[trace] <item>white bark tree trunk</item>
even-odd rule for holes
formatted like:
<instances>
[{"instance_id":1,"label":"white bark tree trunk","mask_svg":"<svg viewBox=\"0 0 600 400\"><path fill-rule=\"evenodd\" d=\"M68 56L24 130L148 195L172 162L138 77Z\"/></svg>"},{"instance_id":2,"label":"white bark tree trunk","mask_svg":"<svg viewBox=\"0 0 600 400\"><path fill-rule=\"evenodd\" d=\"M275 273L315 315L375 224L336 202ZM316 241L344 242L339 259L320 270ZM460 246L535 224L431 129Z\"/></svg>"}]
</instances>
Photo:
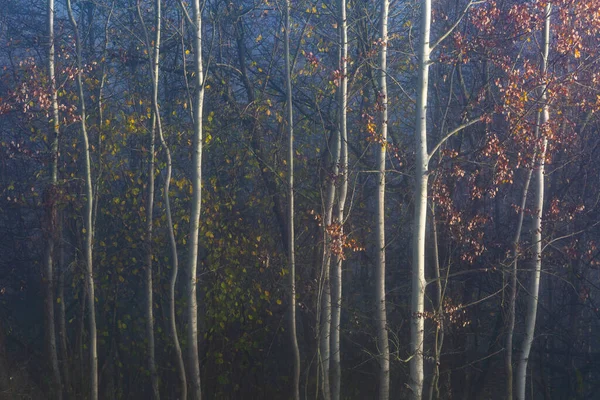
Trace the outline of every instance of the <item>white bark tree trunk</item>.
<instances>
[{"instance_id":1,"label":"white bark tree trunk","mask_svg":"<svg viewBox=\"0 0 600 400\"><path fill-rule=\"evenodd\" d=\"M52 131L50 173L50 183L46 193L46 219L45 223L46 239L45 260L42 273L42 286L44 290L44 310L45 346L51 373L52 390L51 395L56 399L62 399L63 391L58 359L55 324L54 299L54 265L56 241L58 236L60 222L56 204L57 198L59 143L60 130L59 125L59 113L55 72L54 15L55 5L54 0L48 0L47 6L48 36L48 71L49 75L52 107L52 118L50 122L52 126Z\"/></svg>"},{"instance_id":2,"label":"white bark tree trunk","mask_svg":"<svg viewBox=\"0 0 600 400\"><path fill-rule=\"evenodd\" d=\"M90 400L98 400L98 370L97 337L95 306L95 290L93 272L93 208L94 200L92 178L90 148L88 135L87 131L85 97L83 85L83 66L81 53L82 47L78 26L71 5L71 0L67 0L67 6L69 17L74 33L76 49L76 61L78 70L77 75L77 83L79 94L81 126L81 130L84 148L86 203L84 209L84 225L85 245L86 275L85 277L87 289L88 332L90 342L89 346L90 368Z\"/></svg>"},{"instance_id":3,"label":"white bark tree trunk","mask_svg":"<svg viewBox=\"0 0 600 400\"><path fill-rule=\"evenodd\" d=\"M385 255L386 248L385 237L385 203L386 157L388 122L387 62L388 26L389 0L382 0L381 7L380 24L380 32L381 44L380 53L379 96L381 103L381 133L378 156L377 207L377 249L378 253L375 272L375 293L377 336L378 358L380 368L379 375L379 400L389 400L389 346L387 326L385 275L386 262Z\"/></svg>"},{"instance_id":4,"label":"white bark tree trunk","mask_svg":"<svg viewBox=\"0 0 600 400\"><path fill-rule=\"evenodd\" d=\"M533 171L530 169L527 174L523 189L515 238L513 245L513 259L509 286L510 292L509 299L508 316L509 324L507 332L505 348L506 346L505 366L507 378L506 385L506 392L507 400L513 400L513 337L516 318L516 310L518 262L520 249L519 246L525 211L526 203Z\"/></svg>"},{"instance_id":5,"label":"white bark tree trunk","mask_svg":"<svg viewBox=\"0 0 600 400\"><path fill-rule=\"evenodd\" d=\"M546 137L542 131L544 126L549 120L549 110L546 91L547 87L544 83L541 88L541 94L540 101L542 105L541 114L536 127L536 138L541 139L534 167L535 186L534 199L534 218L532 239L533 249L533 259L534 269L529 290L529 295L525 320L525 334L517 366L516 377L516 400L525 400L527 365L534 338L542 264L542 221L544 198L544 176L547 141ZM541 70L542 75L545 79L547 71L550 40L550 17L552 6L549 2L545 9L545 21L544 25Z\"/></svg>"},{"instance_id":6,"label":"white bark tree trunk","mask_svg":"<svg viewBox=\"0 0 600 400\"><path fill-rule=\"evenodd\" d=\"M296 293L295 270L295 248L294 225L294 150L293 113L290 52L290 32L291 28L290 15L291 0L285 0L284 21L284 47L285 69L286 97L286 117L288 141L288 151L287 155L288 173L287 191L288 203L288 241L287 245L288 251L289 283L290 330L290 338L293 355L293 396L294 400L300 400L300 355L297 337L296 314Z\"/></svg>"},{"instance_id":7,"label":"white bark tree trunk","mask_svg":"<svg viewBox=\"0 0 600 400\"><path fill-rule=\"evenodd\" d=\"M146 206L146 227L145 238L146 254L145 279L146 301L145 307L148 368L150 375L152 394L152 398L156 400L160 399L160 395L157 369L155 359L155 342L153 306L153 248L152 244L153 236L154 197L155 189L155 141L157 125L160 126L160 116L158 112L158 82L161 28L161 8L160 1L155 2L154 46L152 46L140 7L140 0L137 0L137 12L144 32L146 48L149 54L154 55L149 60L150 77L152 82L152 101L153 111L150 135L148 166L148 186Z\"/></svg>"},{"instance_id":8,"label":"white bark tree trunk","mask_svg":"<svg viewBox=\"0 0 600 400\"><path fill-rule=\"evenodd\" d=\"M201 210L202 149L202 136L204 88L204 77L202 61L202 24L200 0L193 0L194 43L195 75L194 73L195 93L194 116L194 130L192 150L193 154L192 199L192 206L190 218L188 261L188 326L187 335L189 350L189 371L192 388L191 396L193 400L201 400L201 385L198 344L198 317L197 292L197 267L199 232L199 221Z\"/></svg>"},{"instance_id":9,"label":"white bark tree trunk","mask_svg":"<svg viewBox=\"0 0 600 400\"><path fill-rule=\"evenodd\" d=\"M338 0L338 23L340 34L340 44L339 59L340 79L338 91L339 96L338 103L338 129L337 150L339 155L336 182L339 182L337 210L337 221L340 225L341 233L343 236L344 211L348 185L348 158L347 135L347 54L348 50L347 41L347 31L346 0ZM331 282L332 296L331 339L331 400L339 400L341 396L341 368L340 335L342 292L342 255L336 255Z\"/></svg>"},{"instance_id":10,"label":"white bark tree trunk","mask_svg":"<svg viewBox=\"0 0 600 400\"><path fill-rule=\"evenodd\" d=\"M427 204L428 172L427 125L428 78L429 74L430 52L431 0L422 0L422 16L420 30L418 80L416 112L416 159L415 178L416 182L412 253L412 271L411 286L412 290L411 305L412 318L410 348L411 352L410 367L410 377L411 399L422 400L424 375L423 364L424 322L424 298L426 285L425 276L425 243Z\"/></svg>"}]
</instances>

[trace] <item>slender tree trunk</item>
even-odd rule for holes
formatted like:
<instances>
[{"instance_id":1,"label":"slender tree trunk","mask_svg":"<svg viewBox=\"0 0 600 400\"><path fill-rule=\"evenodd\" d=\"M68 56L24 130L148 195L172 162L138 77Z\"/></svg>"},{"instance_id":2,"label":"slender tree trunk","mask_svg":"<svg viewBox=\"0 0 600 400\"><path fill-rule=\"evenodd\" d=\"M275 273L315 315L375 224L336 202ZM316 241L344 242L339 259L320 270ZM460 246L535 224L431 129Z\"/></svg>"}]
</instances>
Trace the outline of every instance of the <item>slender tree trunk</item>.
<instances>
[{"instance_id":1,"label":"slender tree trunk","mask_svg":"<svg viewBox=\"0 0 600 400\"><path fill-rule=\"evenodd\" d=\"M378 359L380 368L379 377L379 400L389 400L389 347L387 325L385 281L385 270L386 266L385 253L386 249L385 236L385 202L386 156L388 121L387 65L388 25L389 0L382 0L381 7L381 17L380 36L381 40L380 57L379 95L381 111L381 134L378 157L378 180L377 189L378 193L377 210L377 249L378 253L375 272L375 289Z\"/></svg>"},{"instance_id":2,"label":"slender tree trunk","mask_svg":"<svg viewBox=\"0 0 600 400\"><path fill-rule=\"evenodd\" d=\"M58 273L57 284L57 299L61 299L58 302L58 332L60 347L60 364L61 368L64 392L66 398L72 398L72 393L70 369L70 364L68 355L69 351L67 341L66 311L64 294L65 282L65 276L68 270L68 266L65 259L64 233L61 228L60 236L59 253ZM62 225L62 215L60 215L60 219Z\"/></svg>"},{"instance_id":3,"label":"slender tree trunk","mask_svg":"<svg viewBox=\"0 0 600 400\"><path fill-rule=\"evenodd\" d=\"M166 156L166 174L163 189L163 199L165 203L165 210L167 221L171 254L171 262L172 266L169 285L169 322L170 332L173 342L177 367L177 372L179 381L180 399L187 400L187 383L185 366L177 329L176 312L176 286L179 269L179 262L171 209L170 202L170 182L172 174L172 158L171 153L163 133L161 120L158 117L158 132L162 148ZM154 111L156 115L160 117L158 102L156 102ZM159 71L159 65L157 60L156 63L156 71ZM157 0L156 8L160 7L160 0Z\"/></svg>"},{"instance_id":4,"label":"slender tree trunk","mask_svg":"<svg viewBox=\"0 0 600 400\"><path fill-rule=\"evenodd\" d=\"M85 257L86 263L86 281L87 291L89 335L90 341L89 347L90 367L90 400L98 400L98 371L97 338L95 306L95 292L93 276L93 259L92 255L93 243L93 225L92 227L94 198L93 193L90 148L87 130L85 101L82 76L83 70L83 66L81 52L81 41L78 26L73 13L71 5L71 0L67 0L67 5L69 17L74 33L76 49L77 73L77 84L79 93L80 103L81 130L84 147L85 175L86 201L84 209Z\"/></svg>"},{"instance_id":5,"label":"slender tree trunk","mask_svg":"<svg viewBox=\"0 0 600 400\"><path fill-rule=\"evenodd\" d=\"M431 0L422 0L422 17L420 29L418 80L416 112L416 134L415 203L412 252L412 274L411 285L412 289L411 310L412 315L410 349L411 354L410 365L410 377L411 399L422 400L424 375L423 364L424 320L424 298L426 285L425 278L425 242L427 206L428 166L427 137L427 123L428 77L429 73L430 53Z\"/></svg>"},{"instance_id":6,"label":"slender tree trunk","mask_svg":"<svg viewBox=\"0 0 600 400\"><path fill-rule=\"evenodd\" d=\"M53 398L61 400L63 396L63 392L57 351L54 306L54 275L53 268L56 238L59 230L58 225L60 221L57 216L58 176L59 138L60 133L59 126L59 115L55 71L54 19L54 13L55 5L54 0L48 0L47 6L48 30L48 67L52 105L52 132L50 172L50 185L45 195L46 219L46 238L45 261L43 268L42 279L44 290L44 309L45 345L51 373L52 390L51 391Z\"/></svg>"},{"instance_id":7,"label":"slender tree trunk","mask_svg":"<svg viewBox=\"0 0 600 400\"><path fill-rule=\"evenodd\" d=\"M146 302L145 306L148 367L151 383L153 399L158 400L160 395L157 369L155 359L155 346L153 302L153 245L152 247L155 182L155 148L156 126L160 124L158 112L158 81L160 46L161 32L161 9L160 0L155 3L154 46L151 45L150 40L140 7L140 0L137 0L137 13L144 32L146 48L149 54L154 54L149 61L150 76L152 83L152 100L153 112L150 136L148 166L148 186L146 206L146 215L145 250L146 262L144 278L145 278Z\"/></svg>"},{"instance_id":8,"label":"slender tree trunk","mask_svg":"<svg viewBox=\"0 0 600 400\"><path fill-rule=\"evenodd\" d=\"M526 178L523 189L516 232L513 244L513 260L510 278L509 289L510 287L508 314L509 325L508 325L505 348L506 348L505 365L506 375L507 379L506 384L506 392L507 400L513 400L513 338L516 316L516 307L518 271L519 246L525 211L526 203L533 171L529 168Z\"/></svg>"},{"instance_id":9,"label":"slender tree trunk","mask_svg":"<svg viewBox=\"0 0 600 400\"><path fill-rule=\"evenodd\" d=\"M525 322L525 336L517 366L516 377L516 400L525 400L527 368L528 360L534 337L541 274L542 258L542 221L544 198L544 174L547 145L547 139L543 131L543 126L549 121L549 109L547 101L546 84L541 86L541 96L540 100L542 105L541 115L536 128L536 137L541 140L534 167L535 184L533 233L532 237L534 270L530 285ZM550 24L552 4L548 3L545 9L545 20L543 36L543 56L541 64L541 74L545 77L547 73L550 38Z\"/></svg>"},{"instance_id":10,"label":"slender tree trunk","mask_svg":"<svg viewBox=\"0 0 600 400\"><path fill-rule=\"evenodd\" d=\"M435 335L434 350L434 357L433 374L430 385L429 395L429 399L439 399L439 383L440 371L441 353L445 335L443 313L443 309L444 289L442 285L442 280L440 268L437 225L435 209L435 204L431 205L431 230L433 249L434 276L436 280L436 295L437 305L436 310L437 322Z\"/></svg>"},{"instance_id":11,"label":"slender tree trunk","mask_svg":"<svg viewBox=\"0 0 600 400\"><path fill-rule=\"evenodd\" d=\"M338 5L339 10L338 24L340 32L340 43L339 60L340 78L338 92L339 97L338 102L338 143L339 165L335 180L339 181L337 211L337 221L340 225L340 235L343 235L344 212L348 186L348 170L347 121L347 33L346 0L339 0ZM331 348L331 400L341 400L341 364L340 341L341 310L342 296L342 266L343 258L341 254L336 254L331 283L332 293Z\"/></svg>"},{"instance_id":12,"label":"slender tree trunk","mask_svg":"<svg viewBox=\"0 0 600 400\"><path fill-rule=\"evenodd\" d=\"M199 233L199 222L201 210L202 149L202 136L204 89L204 77L202 61L202 21L200 0L193 0L194 43L195 79L194 128L193 147L192 206L190 221L188 260L188 323L187 336L189 348L189 371L192 389L191 398L195 400L201 400L201 384L199 358L198 341L197 268Z\"/></svg>"},{"instance_id":13,"label":"slender tree trunk","mask_svg":"<svg viewBox=\"0 0 600 400\"><path fill-rule=\"evenodd\" d=\"M290 31L291 27L290 18L290 14L291 0L285 0L284 21L284 47L285 69L286 93L286 116L288 143L288 152L287 156L288 170L288 185L287 189L288 205L288 245L289 289L290 325L290 338L293 355L293 386L292 391L294 400L300 400L300 355L297 337L296 314L296 293L295 270L295 248L294 225L294 150L293 113L290 54Z\"/></svg>"},{"instance_id":14,"label":"slender tree trunk","mask_svg":"<svg viewBox=\"0 0 600 400\"><path fill-rule=\"evenodd\" d=\"M330 387L330 352L332 307L331 300L331 284L330 279L333 238L328 230L331 227L333 214L333 209L335 197L335 185L338 172L339 157L340 151L339 132L336 132L336 140L333 150L331 169L331 175L327 184L323 226L324 245L323 248L321 286L322 284L321 297L321 309L319 339L319 357L321 366L322 384L323 395L325 400L330 400L331 396Z\"/></svg>"}]
</instances>

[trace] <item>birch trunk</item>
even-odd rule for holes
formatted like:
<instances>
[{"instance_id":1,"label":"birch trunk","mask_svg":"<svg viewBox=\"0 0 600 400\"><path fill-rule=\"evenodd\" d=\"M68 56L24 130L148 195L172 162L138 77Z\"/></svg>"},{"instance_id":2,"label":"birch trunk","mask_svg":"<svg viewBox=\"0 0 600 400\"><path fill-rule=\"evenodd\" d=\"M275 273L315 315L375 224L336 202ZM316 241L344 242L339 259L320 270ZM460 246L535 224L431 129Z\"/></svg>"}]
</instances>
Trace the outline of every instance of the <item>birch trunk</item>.
<instances>
[{"instance_id":1,"label":"birch trunk","mask_svg":"<svg viewBox=\"0 0 600 400\"><path fill-rule=\"evenodd\" d=\"M382 0L381 7L381 16L380 35L381 41L380 58L379 93L381 104L381 134L378 157L377 206L377 249L378 253L375 272L375 289L378 359L380 368L379 375L379 400L389 400L389 347L387 325L385 286L385 270L386 266L385 253L386 248L385 239L385 181L386 177L385 166L387 141L388 121L387 65L388 25L389 0Z\"/></svg>"},{"instance_id":2,"label":"birch trunk","mask_svg":"<svg viewBox=\"0 0 600 400\"><path fill-rule=\"evenodd\" d=\"M94 198L93 193L91 165L89 140L87 131L85 99L84 94L82 72L83 74L83 66L81 52L81 41L78 26L71 5L71 0L67 0L67 6L69 18L74 32L76 49L77 77L77 83L79 94L81 126L81 130L84 147L86 202L84 209L84 223L86 272L85 277L87 289L88 326L89 334L90 379L89 383L90 395L90 400L98 400L98 371L97 338L95 306L95 291L93 275L93 260L92 256L93 244L93 227L92 223Z\"/></svg>"},{"instance_id":3,"label":"birch trunk","mask_svg":"<svg viewBox=\"0 0 600 400\"><path fill-rule=\"evenodd\" d=\"M337 215L337 221L340 225L340 234L343 235L344 212L348 183L347 113L347 31L346 0L339 0L338 4L339 10L340 50L339 57L340 79L338 91L339 96L338 103L338 117L339 121L338 142L337 148L339 156L336 181L340 180L338 192ZM341 396L341 368L340 335L342 290L342 257L339 253L335 258L335 263L331 280L332 296L331 341L331 400L339 400Z\"/></svg>"},{"instance_id":4,"label":"birch trunk","mask_svg":"<svg viewBox=\"0 0 600 400\"><path fill-rule=\"evenodd\" d=\"M412 271L411 286L412 290L411 305L412 312L410 350L411 355L410 364L410 379L411 399L422 400L424 375L423 364L424 318L424 298L426 285L425 278L425 243L427 203L428 169L427 134L427 116L428 82L430 53L431 0L422 0L422 13L419 49L418 82L416 112L416 135L415 202L412 252Z\"/></svg>"},{"instance_id":5,"label":"birch trunk","mask_svg":"<svg viewBox=\"0 0 600 400\"><path fill-rule=\"evenodd\" d=\"M324 240L322 264L322 276L321 283L322 287L319 341L319 356L321 365L322 385L323 396L325 400L330 400L331 396L329 374L330 376L330 350L332 313L330 271L331 273L331 263L333 239L328 231L332 223L334 201L335 199L335 186L338 170L340 149L339 130L336 134L336 139L333 150L331 169L331 175L327 184L325 205L323 227Z\"/></svg>"},{"instance_id":6,"label":"birch trunk","mask_svg":"<svg viewBox=\"0 0 600 400\"><path fill-rule=\"evenodd\" d=\"M160 119L158 117L158 132L161 145L166 157L166 174L163 189L163 199L165 203L165 209L171 254L171 262L172 266L169 285L169 326L174 348L179 382L180 400L187 400L187 383L185 365L182 352L177 329L176 312L176 286L179 269L179 261L177 249L177 244L175 236L170 203L170 182L172 174L172 158L170 150L164 136ZM156 76L158 77L159 66L158 62L159 48L155 57L156 67ZM154 111L157 116L160 116L158 102L156 102ZM158 10L160 7L160 0L156 0L156 6Z\"/></svg>"},{"instance_id":7,"label":"birch trunk","mask_svg":"<svg viewBox=\"0 0 600 400\"><path fill-rule=\"evenodd\" d=\"M507 400L513 400L513 337L516 317L517 279L518 270L519 246L525 211L526 203L533 171L530 169L527 174L523 190L520 207L516 233L513 245L513 260L510 278L510 291L508 317L509 321L505 347L506 348L505 365L507 378L506 385L506 392Z\"/></svg>"},{"instance_id":8,"label":"birch trunk","mask_svg":"<svg viewBox=\"0 0 600 400\"><path fill-rule=\"evenodd\" d=\"M59 135L59 114L55 73L54 16L55 5L54 0L48 0L47 6L48 30L48 71L49 75L52 106L52 132L50 172L50 184L47 190L45 202L46 210L46 239L45 260L42 273L42 283L44 290L44 307L45 345L51 373L52 388L51 393L54 399L62 399L63 391L59 366L56 339L54 304L54 274L53 270L55 247L60 221L57 216L58 212L56 204L58 193L57 187L58 179Z\"/></svg>"},{"instance_id":9,"label":"birch trunk","mask_svg":"<svg viewBox=\"0 0 600 400\"><path fill-rule=\"evenodd\" d=\"M285 69L286 95L286 117L288 141L288 152L287 156L288 170L287 194L288 200L288 245L289 289L290 325L290 337L293 355L293 400L300 400L300 355L297 337L296 316L296 294L295 271L295 249L294 226L294 148L293 115L290 51L290 31L291 27L290 18L290 14L291 0L285 0L284 21L284 47Z\"/></svg>"},{"instance_id":10,"label":"birch trunk","mask_svg":"<svg viewBox=\"0 0 600 400\"><path fill-rule=\"evenodd\" d=\"M542 221L544 198L544 176L547 141L546 137L542 131L542 127L549 121L549 109L547 101L546 84L541 86L541 98L542 108L539 122L536 127L536 137L541 140L534 167L535 186L534 199L534 218L532 239L533 249L533 258L534 270L529 290L529 295L525 320L525 336L517 366L516 377L516 400L525 400L527 365L534 338L539 291L541 277L542 255ZM543 52L541 66L541 74L545 77L547 73L550 38L550 17L552 6L549 2L545 9L545 20L543 36Z\"/></svg>"},{"instance_id":11,"label":"birch trunk","mask_svg":"<svg viewBox=\"0 0 600 400\"><path fill-rule=\"evenodd\" d=\"M194 44L195 75L194 73L195 87L193 153L192 198L192 208L190 218L188 261L188 323L187 336L189 348L189 370L192 389L191 396L193 400L201 400L201 384L198 345L198 317L197 292L197 267L199 232L199 221L201 210L202 149L202 137L204 86L204 78L202 60L202 24L200 0L193 0Z\"/></svg>"},{"instance_id":12,"label":"birch trunk","mask_svg":"<svg viewBox=\"0 0 600 400\"><path fill-rule=\"evenodd\" d=\"M151 382L152 398L156 400L160 399L160 395L157 369L155 359L155 343L153 305L153 245L152 247L155 182L155 146L156 128L160 123L160 117L157 113L158 107L158 81L160 46L161 30L161 16L160 1L155 2L155 22L154 27L155 33L153 50L140 7L140 1L137 0L137 11L144 33L147 52L154 55L149 61L150 76L152 83L152 99L153 113L150 134L148 169L148 186L146 206L146 226L145 239L146 255L145 278L146 302L145 306L148 367Z\"/></svg>"}]
</instances>

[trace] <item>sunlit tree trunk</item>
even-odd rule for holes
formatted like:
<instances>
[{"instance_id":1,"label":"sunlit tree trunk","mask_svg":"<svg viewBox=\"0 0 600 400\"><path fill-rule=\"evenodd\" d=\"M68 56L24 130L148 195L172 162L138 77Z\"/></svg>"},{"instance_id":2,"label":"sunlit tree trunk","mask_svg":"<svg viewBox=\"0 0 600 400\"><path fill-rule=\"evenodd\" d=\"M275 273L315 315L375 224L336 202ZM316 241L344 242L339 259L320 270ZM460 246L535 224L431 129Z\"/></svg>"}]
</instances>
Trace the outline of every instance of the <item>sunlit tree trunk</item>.
<instances>
[{"instance_id":1,"label":"sunlit tree trunk","mask_svg":"<svg viewBox=\"0 0 600 400\"><path fill-rule=\"evenodd\" d=\"M161 9L160 0L155 3L154 46L151 45L150 40L140 7L140 0L137 0L137 13L144 32L146 48L149 54L153 55L149 63L149 70L152 83L152 101L153 111L149 145L147 193L146 209L145 256L145 282L146 300L145 309L148 369L150 374L152 397L156 400L160 398L157 368L155 360L155 346L153 302L153 248L152 244L153 236L154 197L155 189L155 148L156 126L160 124L160 117L157 113L158 105L158 81L160 46L161 32Z\"/></svg>"},{"instance_id":2,"label":"sunlit tree trunk","mask_svg":"<svg viewBox=\"0 0 600 400\"><path fill-rule=\"evenodd\" d=\"M48 0L47 6L48 30L48 69L50 85L52 108L52 115L51 119L52 131L50 173L50 183L45 195L46 219L46 246L42 277L42 282L44 290L44 304L45 348L51 373L52 395L55 399L62 399L62 385L58 359L56 339L54 304L54 277L53 266L55 255L55 247L59 229L58 225L60 221L58 217L57 203L58 189L58 178L59 137L60 133L59 124L59 114L55 73L54 16L55 5L54 0Z\"/></svg>"},{"instance_id":3,"label":"sunlit tree trunk","mask_svg":"<svg viewBox=\"0 0 600 400\"><path fill-rule=\"evenodd\" d=\"M388 122L387 60L389 0L382 0L381 7L381 15L380 36L381 40L380 55L379 95L381 111L381 133L378 156L377 207L377 257L375 273L375 293L378 359L380 367L379 376L379 400L389 400L389 347L387 325L385 279L386 260L385 255L386 250L385 235L385 201L386 157Z\"/></svg>"},{"instance_id":4,"label":"sunlit tree trunk","mask_svg":"<svg viewBox=\"0 0 600 400\"><path fill-rule=\"evenodd\" d=\"M525 335L517 364L516 377L516 400L525 400L527 367L529 357L534 338L542 264L542 221L544 198L544 175L547 144L547 138L543 131L543 127L549 121L549 109L547 101L546 84L541 85L541 98L542 110L536 126L536 138L540 139L540 147L537 151L533 172L535 181L533 227L532 241L533 249L532 255L534 269L529 290L525 320ZM543 37L541 71L544 80L547 73L550 38L550 17L552 6L549 2L545 9L545 19Z\"/></svg>"},{"instance_id":5,"label":"sunlit tree trunk","mask_svg":"<svg viewBox=\"0 0 600 400\"><path fill-rule=\"evenodd\" d=\"M192 199L192 208L190 218L190 225L188 251L188 323L187 338L189 349L189 375L192 388L191 397L195 400L201 400L201 385L198 344L197 266L199 235L199 221L201 210L202 149L202 136L204 89L204 75L202 61L202 21L200 0L193 0L194 59L195 63L194 81L195 85L194 114L194 130L192 150L193 154Z\"/></svg>"},{"instance_id":6,"label":"sunlit tree trunk","mask_svg":"<svg viewBox=\"0 0 600 400\"><path fill-rule=\"evenodd\" d=\"M287 184L288 210L288 242L287 246L288 250L289 283L290 333L290 338L293 355L293 385L292 392L294 400L300 400L300 355L297 337L296 314L296 293L295 270L295 248L294 225L294 144L292 90L291 75L290 44L290 31L291 27L290 18L290 5L291 0L285 0L284 21L284 47L285 69L286 95L286 118L288 142L287 162L288 166L288 180Z\"/></svg>"},{"instance_id":7,"label":"sunlit tree trunk","mask_svg":"<svg viewBox=\"0 0 600 400\"><path fill-rule=\"evenodd\" d=\"M517 281L519 252L520 252L519 246L525 211L526 203L533 171L530 169L527 173L526 179L524 184L515 236L513 244L513 260L510 275L509 287L508 324L505 348L506 347L505 365L506 373L506 394L507 400L513 400L513 338L516 316Z\"/></svg>"},{"instance_id":8,"label":"sunlit tree trunk","mask_svg":"<svg viewBox=\"0 0 600 400\"><path fill-rule=\"evenodd\" d=\"M425 279L425 243L427 204L428 170L427 131L427 115L428 83L430 56L431 0L422 0L420 35L420 40L418 46L419 55L415 134L416 146L414 217L412 252L411 307L411 329L410 350L411 356L410 363L410 383L411 395L413 399L422 400L424 375L423 364L424 321L424 297L426 284Z\"/></svg>"},{"instance_id":9,"label":"sunlit tree trunk","mask_svg":"<svg viewBox=\"0 0 600 400\"><path fill-rule=\"evenodd\" d=\"M343 235L343 226L348 184L348 157L347 134L347 55L348 51L347 40L346 0L338 0L338 23L340 35L339 66L339 74L340 78L338 90L338 133L337 146L339 167L337 169L336 180L338 184L337 221L340 225L340 235ZM343 259L341 254L336 254L331 282L332 298L331 337L331 400L341 400L341 368L340 335L342 292L342 265Z\"/></svg>"},{"instance_id":10,"label":"sunlit tree trunk","mask_svg":"<svg viewBox=\"0 0 600 400\"><path fill-rule=\"evenodd\" d=\"M95 304L95 293L93 271L93 259L92 255L93 243L93 228L92 224L93 216L93 206L94 200L93 191L89 140L87 131L86 112L83 82L83 66L81 52L82 45L76 20L71 5L71 0L67 0L67 7L70 21L74 32L76 51L77 75L77 80L80 108L81 130L84 148L85 176L86 201L84 209L84 218L85 252L86 272L85 277L87 289L87 312L89 336L90 377L89 386L91 400L98 400L98 371L97 338Z\"/></svg>"},{"instance_id":11,"label":"sunlit tree trunk","mask_svg":"<svg viewBox=\"0 0 600 400\"><path fill-rule=\"evenodd\" d=\"M171 152L163 134L162 124L160 118L158 118L158 132L161 145L166 157L166 170L163 188L163 198L165 205L165 209L171 254L171 266L172 266L169 283L169 326L174 348L179 382L180 400L187 400L187 382L185 365L178 334L176 316L176 286L179 269L179 260L178 255L170 202L170 182L172 174L172 159ZM156 77L158 77L159 65L159 48L155 48L155 71ZM156 115L160 117L158 102L157 100L154 105L154 111ZM156 0L156 7L160 10L160 0Z\"/></svg>"}]
</instances>

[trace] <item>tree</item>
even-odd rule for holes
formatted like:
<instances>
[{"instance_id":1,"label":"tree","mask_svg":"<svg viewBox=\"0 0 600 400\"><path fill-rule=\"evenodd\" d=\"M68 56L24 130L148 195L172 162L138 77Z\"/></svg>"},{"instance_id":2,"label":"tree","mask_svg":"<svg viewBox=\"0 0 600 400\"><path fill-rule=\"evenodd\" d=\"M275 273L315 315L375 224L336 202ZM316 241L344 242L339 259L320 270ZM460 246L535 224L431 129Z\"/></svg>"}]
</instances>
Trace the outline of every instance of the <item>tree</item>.
<instances>
[{"instance_id":1,"label":"tree","mask_svg":"<svg viewBox=\"0 0 600 400\"><path fill-rule=\"evenodd\" d=\"M544 175L548 140L544 130L549 120L549 110L547 98L547 84L542 84L540 88L540 100L541 110L538 114L538 121L535 128L536 139L540 142L539 148L536 152L534 169L535 189L534 196L532 238L533 250L532 254L534 269L530 285L525 320L525 334L518 360L516 375L516 399L525 400L527 368L530 353L534 338L536 320L539 297L542 261L542 221L544 201ZM542 57L540 71L543 78L548 72L548 61L550 41L551 16L552 4L547 2L544 13L544 24L542 48Z\"/></svg>"},{"instance_id":2,"label":"tree","mask_svg":"<svg viewBox=\"0 0 600 400\"><path fill-rule=\"evenodd\" d=\"M187 335L189 350L189 371L192 388L191 396L193 400L201 400L200 364L198 346L198 316L197 293L198 278L197 270L200 222L202 185L202 150L204 86L205 80L202 61L202 10L199 0L193 0L193 9L194 64L195 68L194 75L194 129L192 151L193 174L192 179L192 206L191 210L188 249L188 307L187 311L188 323Z\"/></svg>"},{"instance_id":3,"label":"tree","mask_svg":"<svg viewBox=\"0 0 600 400\"><path fill-rule=\"evenodd\" d=\"M53 266L55 259L55 244L60 230L57 204L59 195L58 180L59 139L60 133L58 100L55 73L55 53L54 20L55 7L54 0L48 0L47 4L48 30L48 72L50 84L50 91L52 114L50 121L52 128L52 137L50 171L50 183L45 196L46 218L46 244L44 269L42 275L43 285L45 289L44 298L44 317L47 356L50 366L52 382L52 395L57 399L62 399L63 391L58 360L54 306L54 273Z\"/></svg>"},{"instance_id":4,"label":"tree","mask_svg":"<svg viewBox=\"0 0 600 400\"><path fill-rule=\"evenodd\" d=\"M375 277L375 292L377 333L378 359L380 368L379 377L379 400L389 399L390 391L389 374L389 349L386 304L385 275L386 260L385 255L386 250L385 235L385 202L386 154L388 127L387 56L388 38L388 22L389 4L388 0L382 0L380 20L380 42L379 64L380 64L378 101L380 109L381 136L378 145L378 175L377 188L378 192L377 203L377 259Z\"/></svg>"},{"instance_id":5,"label":"tree","mask_svg":"<svg viewBox=\"0 0 600 400\"><path fill-rule=\"evenodd\" d=\"M336 152L339 148L339 165L335 181L340 180L338 191L337 212L337 222L339 226L339 234L343 240L343 226L345 219L345 206L348 189L348 139L347 128L348 80L348 48L346 0L338 0L339 54L338 58L339 68L338 109L338 127ZM341 358L340 341L342 298L342 279L343 247L337 249L332 277L332 308L331 331L331 353L332 361L331 394L332 400L339 400L341 396Z\"/></svg>"},{"instance_id":6,"label":"tree","mask_svg":"<svg viewBox=\"0 0 600 400\"><path fill-rule=\"evenodd\" d=\"M152 84L152 117L148 155L148 180L147 187L145 245L146 246L145 275L146 304L145 308L146 320L146 334L148 342L148 368L150 375L153 399L158 400L160 396L158 377L155 356L154 315L153 310L154 305L153 294L153 273L152 269L154 256L152 243L153 239L153 230L155 182L155 149L156 127L162 131L158 102L159 66L161 31L161 7L160 0L155 2L155 22L153 27L155 34L152 47L141 10L141 1L137 0L137 13L143 30L147 54L152 56L149 60L149 73Z\"/></svg>"},{"instance_id":7,"label":"tree","mask_svg":"<svg viewBox=\"0 0 600 400\"><path fill-rule=\"evenodd\" d=\"M95 305L95 292L93 262L93 210L94 198L91 165L90 146L87 128L87 120L83 79L82 45L78 27L71 5L71 0L67 0L67 6L69 17L74 34L77 72L77 82L80 110L79 115L83 142L86 201L84 211L84 225L83 232L85 236L85 254L86 272L85 277L87 292L87 312L89 336L90 378L90 396L91 400L98 400L98 365L97 342L96 316Z\"/></svg>"},{"instance_id":8,"label":"tree","mask_svg":"<svg viewBox=\"0 0 600 400\"><path fill-rule=\"evenodd\" d=\"M292 85L291 78L290 43L290 32L291 28L290 11L290 0L285 0L284 13L284 50L285 72L286 114L286 123L288 140L287 159L288 168L287 181L287 196L288 204L287 222L288 228L287 237L289 288L288 299L290 331L290 340L293 356L293 381L292 392L294 400L300 400L300 355L297 336L296 319L296 291L295 248L294 225L294 140L293 117Z\"/></svg>"}]
</instances>

